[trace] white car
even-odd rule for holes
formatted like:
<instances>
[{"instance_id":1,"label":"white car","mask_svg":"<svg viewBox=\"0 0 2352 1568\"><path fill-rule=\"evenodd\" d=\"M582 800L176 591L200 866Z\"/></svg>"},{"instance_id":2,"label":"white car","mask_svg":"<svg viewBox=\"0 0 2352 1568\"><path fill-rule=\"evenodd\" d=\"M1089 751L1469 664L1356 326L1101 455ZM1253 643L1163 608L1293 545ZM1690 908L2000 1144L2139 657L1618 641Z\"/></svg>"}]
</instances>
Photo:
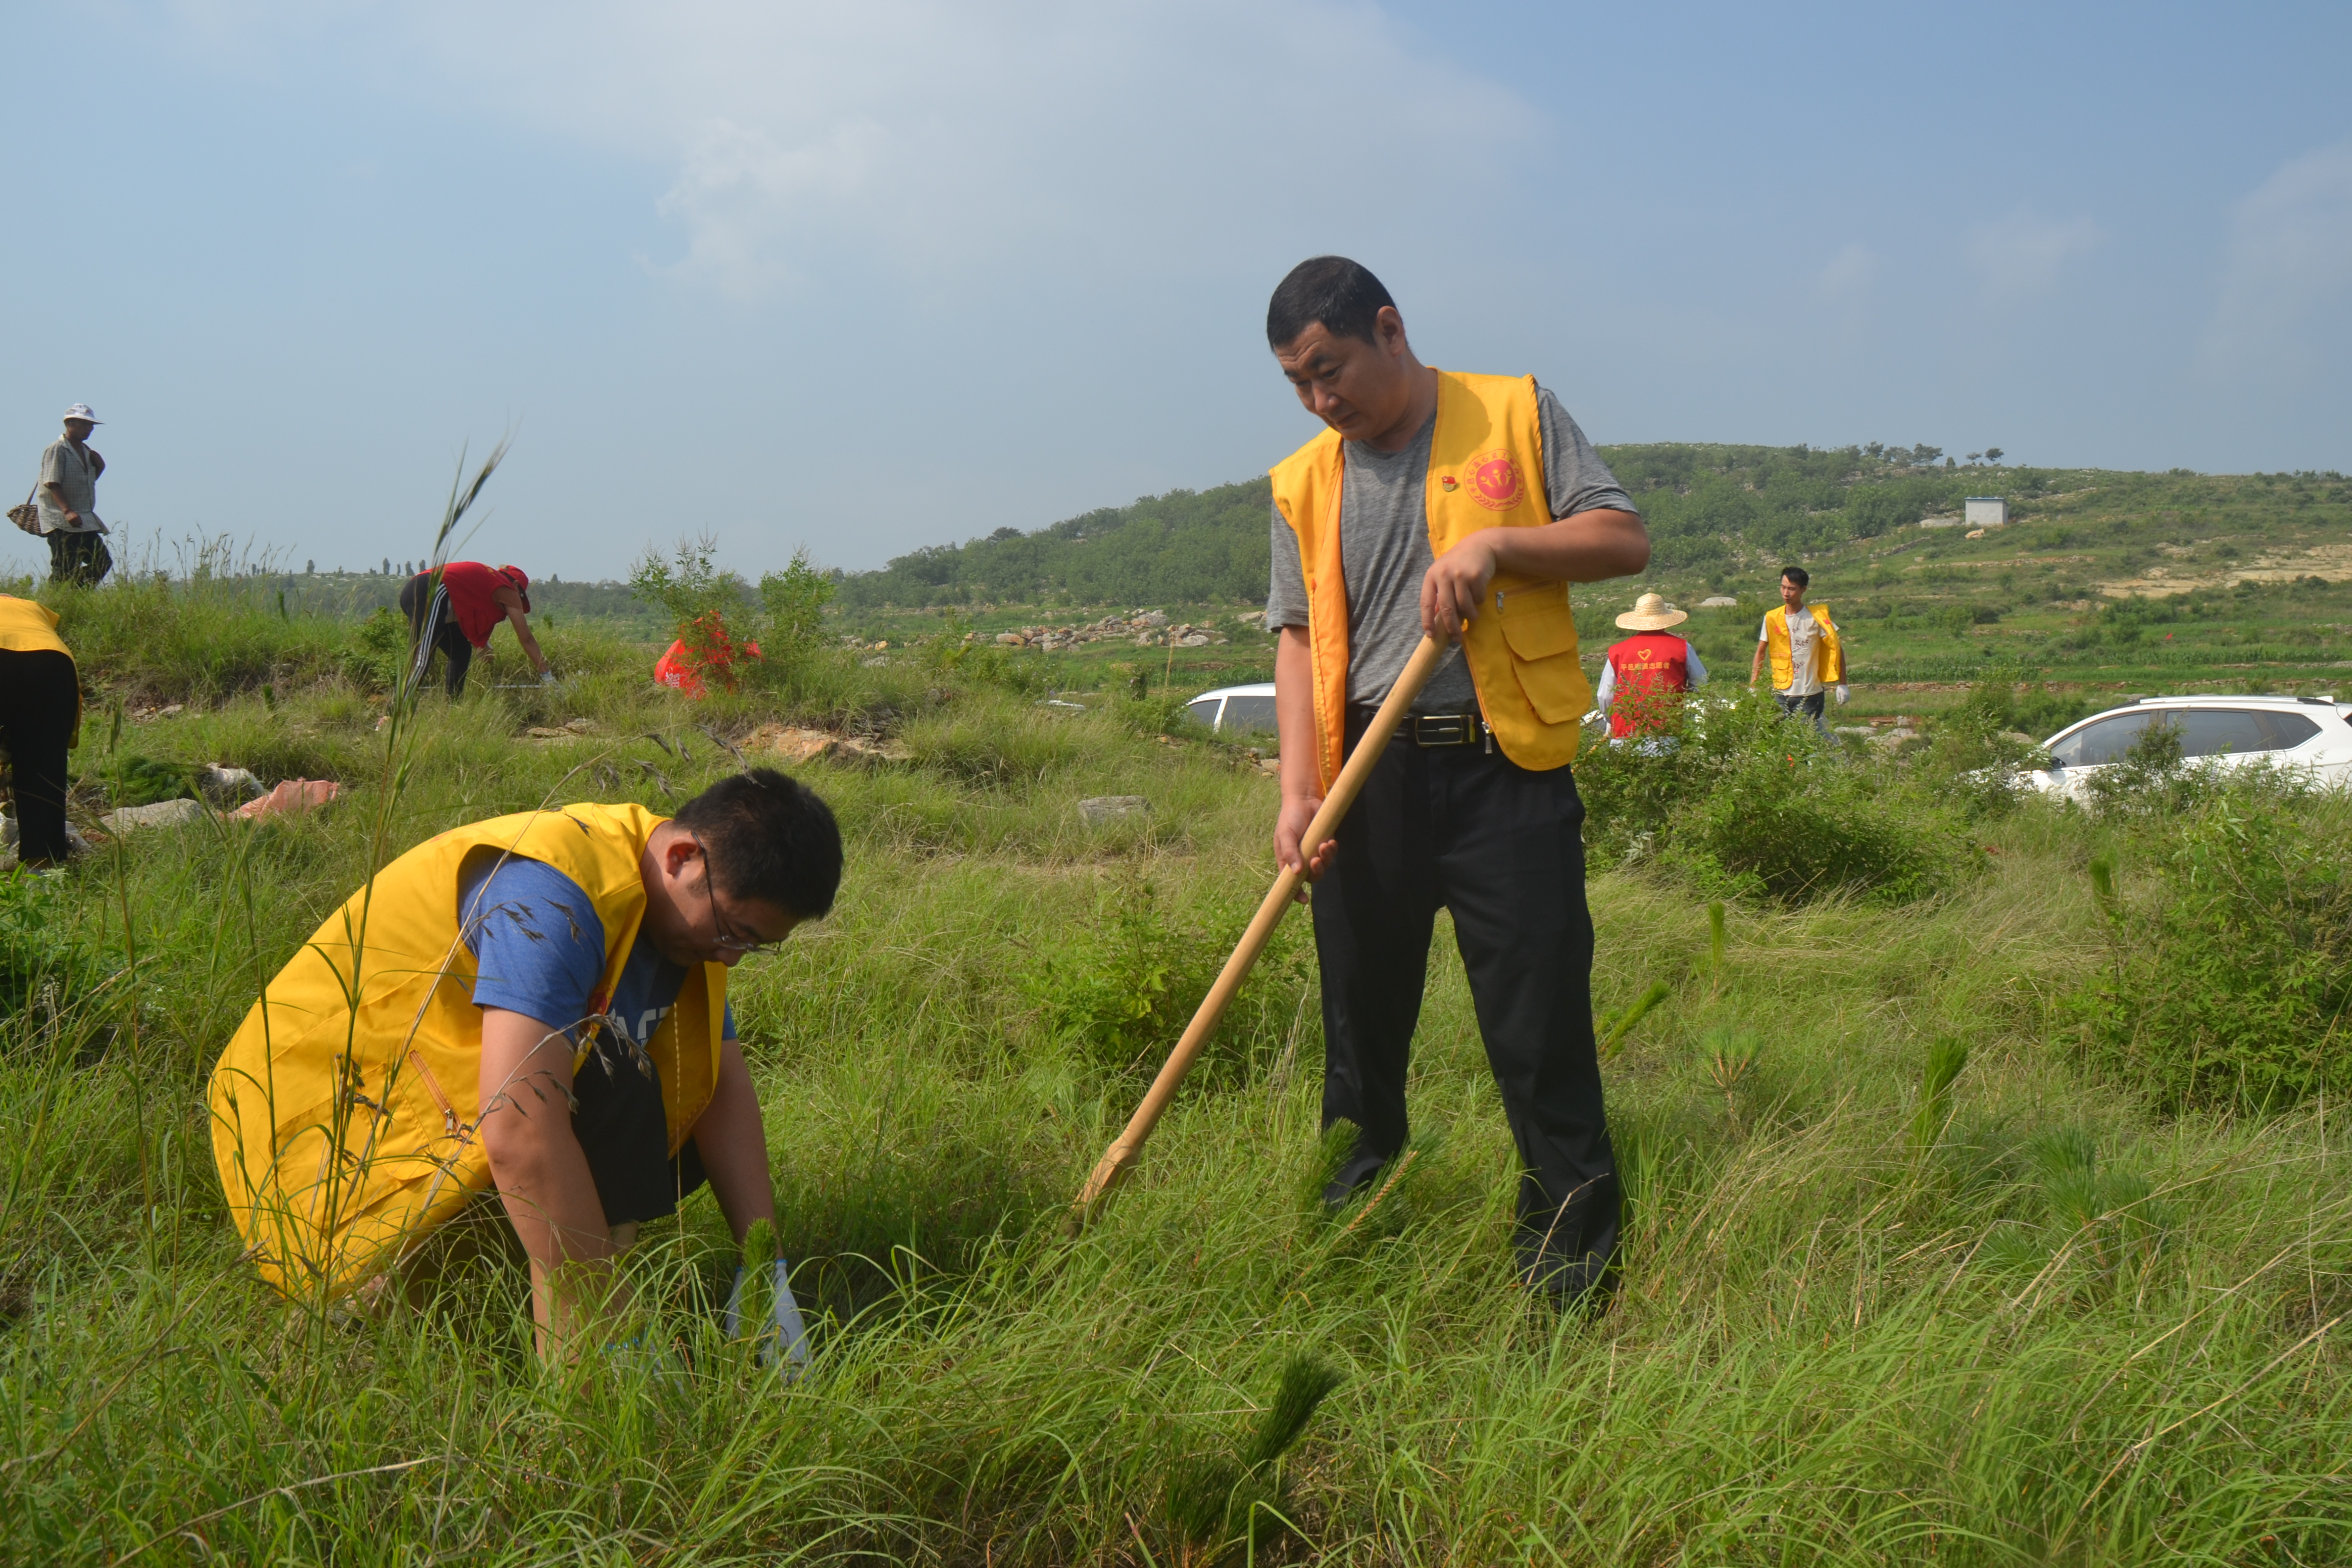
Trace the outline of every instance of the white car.
<instances>
[{"instance_id":1,"label":"white car","mask_svg":"<svg viewBox=\"0 0 2352 1568\"><path fill-rule=\"evenodd\" d=\"M2148 698L2087 718L2056 733L2045 745L2055 766L2022 774L2025 783L2046 793L2077 797L2096 770L2120 761L2149 725L2162 721L2179 727L2184 759L2226 767L2258 761L2296 770L2316 785L2339 788L2352 783L2352 703L2339 703L2333 697L2203 696Z\"/></svg>"},{"instance_id":2,"label":"white car","mask_svg":"<svg viewBox=\"0 0 2352 1568\"><path fill-rule=\"evenodd\" d=\"M1201 695L1187 705L1192 717L1217 733L1229 735L1254 732L1271 734L1276 731L1275 686L1269 682L1217 689Z\"/></svg>"}]
</instances>

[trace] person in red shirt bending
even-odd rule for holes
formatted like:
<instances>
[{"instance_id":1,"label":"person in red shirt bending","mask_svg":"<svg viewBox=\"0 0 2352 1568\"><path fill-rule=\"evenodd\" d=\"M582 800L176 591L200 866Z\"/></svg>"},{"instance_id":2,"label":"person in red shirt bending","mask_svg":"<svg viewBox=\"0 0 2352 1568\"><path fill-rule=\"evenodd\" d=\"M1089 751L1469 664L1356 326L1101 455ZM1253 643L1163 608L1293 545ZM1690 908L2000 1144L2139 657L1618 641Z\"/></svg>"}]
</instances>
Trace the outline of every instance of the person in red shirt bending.
<instances>
[{"instance_id":1,"label":"person in red shirt bending","mask_svg":"<svg viewBox=\"0 0 2352 1568\"><path fill-rule=\"evenodd\" d=\"M402 586L398 603L410 623L415 658L409 680L421 680L436 648L446 656L446 687L450 697L461 696L474 651L488 653L491 636L500 621L509 622L541 685L553 685L556 679L529 626L529 578L519 566L504 565L495 568L475 562L448 562L437 573L419 573Z\"/></svg>"},{"instance_id":2,"label":"person in red shirt bending","mask_svg":"<svg viewBox=\"0 0 2352 1568\"><path fill-rule=\"evenodd\" d=\"M1707 674L1694 646L1682 637L1664 635L1666 629L1687 620L1686 613L1670 607L1655 592L1641 595L1633 611L1616 616L1616 626L1638 634L1610 647L1594 696L1596 709L1608 715L1613 742L1648 735L1666 726L1668 712L1683 692L1707 680Z\"/></svg>"}]
</instances>

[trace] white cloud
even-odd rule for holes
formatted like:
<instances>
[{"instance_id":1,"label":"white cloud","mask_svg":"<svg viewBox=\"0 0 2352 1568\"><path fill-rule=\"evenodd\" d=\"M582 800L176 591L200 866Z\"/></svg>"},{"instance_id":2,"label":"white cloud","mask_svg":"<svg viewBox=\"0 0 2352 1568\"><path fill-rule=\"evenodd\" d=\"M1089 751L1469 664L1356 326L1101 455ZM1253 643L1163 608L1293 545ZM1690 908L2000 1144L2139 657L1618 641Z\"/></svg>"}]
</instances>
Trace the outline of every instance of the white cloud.
<instances>
[{"instance_id":1,"label":"white cloud","mask_svg":"<svg viewBox=\"0 0 2352 1568\"><path fill-rule=\"evenodd\" d=\"M2100 226L2086 216L2063 221L2043 219L2024 206L2002 217L1973 227L1967 250L1969 264L1977 271L1990 298L2005 303L2051 292L2057 287L2062 270L2071 261L2094 250L2105 237Z\"/></svg>"},{"instance_id":2,"label":"white cloud","mask_svg":"<svg viewBox=\"0 0 2352 1568\"><path fill-rule=\"evenodd\" d=\"M1815 297L1825 303L1844 303L1857 300L1871 290L1882 269L1882 260L1875 253L1857 244L1849 244L1838 252L1814 277Z\"/></svg>"},{"instance_id":3,"label":"white cloud","mask_svg":"<svg viewBox=\"0 0 2352 1568\"><path fill-rule=\"evenodd\" d=\"M1161 272L1230 248L1234 235L1255 233L1289 247L1396 229L1397 214L1417 205L1450 240L1514 230L1510 173L1538 131L1538 116L1506 89L1437 58L1371 5L1341 0L1144 0L1117 5L1035 0L982 7L915 0L671 0L656 7L616 0L550 0L498 5L410 0L340 13L378 70L388 56L480 109L668 171L658 210L683 231L676 274L741 296L829 265L884 264L931 278L997 258L1078 251ZM273 14L305 10L289 0L185 0L194 29L265 34Z\"/></svg>"},{"instance_id":4,"label":"white cloud","mask_svg":"<svg viewBox=\"0 0 2352 1568\"><path fill-rule=\"evenodd\" d=\"M2352 139L2300 156L2284 165L2234 208L2219 300L2202 345L2208 363L2224 370L2300 369L2315 359L2317 320L2327 308L2352 301Z\"/></svg>"}]
</instances>

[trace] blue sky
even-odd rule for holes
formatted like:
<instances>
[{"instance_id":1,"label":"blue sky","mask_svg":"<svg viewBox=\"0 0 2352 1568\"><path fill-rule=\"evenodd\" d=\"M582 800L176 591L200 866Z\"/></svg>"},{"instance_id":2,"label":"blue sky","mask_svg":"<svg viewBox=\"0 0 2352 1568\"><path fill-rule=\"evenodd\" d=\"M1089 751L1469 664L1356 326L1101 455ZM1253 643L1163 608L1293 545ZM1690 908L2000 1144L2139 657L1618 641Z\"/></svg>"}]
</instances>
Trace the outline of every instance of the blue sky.
<instances>
[{"instance_id":1,"label":"blue sky","mask_svg":"<svg viewBox=\"0 0 2352 1568\"><path fill-rule=\"evenodd\" d=\"M145 542L222 531L322 567L422 554L460 447L516 437L470 553L574 578L621 574L647 543L708 531L751 574L806 546L822 563L861 569L905 550L1258 472L1313 432L1264 350L1264 300L1287 265L1318 250L1351 253L1384 277L1431 363L1538 375L1598 439L2000 445L2015 461L2223 470L2352 467L2352 6L1623 6L1198 0L1178 5L667 4L187 0L6 8L0 29L20 98L0 163L11 237L0 258L12 320L0 420L24 476L69 400L102 415L102 512Z\"/></svg>"}]
</instances>

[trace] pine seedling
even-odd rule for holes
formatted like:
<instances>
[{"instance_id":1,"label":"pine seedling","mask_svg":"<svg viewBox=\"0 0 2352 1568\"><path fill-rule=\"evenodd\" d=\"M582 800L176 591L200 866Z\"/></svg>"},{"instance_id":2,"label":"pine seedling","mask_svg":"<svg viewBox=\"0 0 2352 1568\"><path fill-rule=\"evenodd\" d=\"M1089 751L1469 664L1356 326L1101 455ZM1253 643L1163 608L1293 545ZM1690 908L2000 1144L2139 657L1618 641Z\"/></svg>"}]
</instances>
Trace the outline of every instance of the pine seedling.
<instances>
[{"instance_id":1,"label":"pine seedling","mask_svg":"<svg viewBox=\"0 0 2352 1568\"><path fill-rule=\"evenodd\" d=\"M1758 1049L1755 1037L1743 1031L1719 1030L1711 1035L1707 1058L1708 1078L1724 1096L1727 1119L1736 1131L1740 1125L1735 1091L1753 1068Z\"/></svg>"},{"instance_id":2,"label":"pine seedling","mask_svg":"<svg viewBox=\"0 0 2352 1568\"><path fill-rule=\"evenodd\" d=\"M1724 901L1717 900L1708 904L1711 997L1719 997L1723 984L1727 947L1727 910Z\"/></svg>"},{"instance_id":3,"label":"pine seedling","mask_svg":"<svg viewBox=\"0 0 2352 1568\"><path fill-rule=\"evenodd\" d=\"M1908 1140L1915 1153L1924 1154L1936 1145L1948 1120L1948 1099L1951 1087L1964 1068L1969 1055L1967 1046L1955 1037L1943 1037L1930 1045L1924 1066L1920 1096L1912 1119Z\"/></svg>"},{"instance_id":4,"label":"pine seedling","mask_svg":"<svg viewBox=\"0 0 2352 1568\"><path fill-rule=\"evenodd\" d=\"M2088 868L2095 896L2102 910L2111 923L2120 921L2121 911L2115 883L2113 864L2105 857L2095 858L2089 862Z\"/></svg>"},{"instance_id":5,"label":"pine seedling","mask_svg":"<svg viewBox=\"0 0 2352 1568\"><path fill-rule=\"evenodd\" d=\"M1303 1353L1293 1356L1282 1370L1274 1397L1235 1453L1191 1457L1173 1468L1166 1485L1166 1511L1171 1523L1193 1547L1217 1547L1234 1539L1237 1526L1255 1542L1281 1499L1271 1479L1276 1463L1299 1440L1322 1401L1344 1380L1339 1372Z\"/></svg>"},{"instance_id":6,"label":"pine seedling","mask_svg":"<svg viewBox=\"0 0 2352 1568\"><path fill-rule=\"evenodd\" d=\"M766 1331L772 1319L774 1291L772 1262L778 1255L777 1238L772 1223L765 1218L753 1222L745 1237L739 1260L743 1270L743 1286L737 1321L748 1336L755 1339Z\"/></svg>"},{"instance_id":7,"label":"pine seedling","mask_svg":"<svg viewBox=\"0 0 2352 1568\"><path fill-rule=\"evenodd\" d=\"M1671 986L1666 981L1655 981L1613 1024L1599 1047L1598 1056L1601 1060L1612 1059L1621 1049L1626 1036L1649 1012L1671 994Z\"/></svg>"},{"instance_id":8,"label":"pine seedling","mask_svg":"<svg viewBox=\"0 0 2352 1568\"><path fill-rule=\"evenodd\" d=\"M1322 1401L1344 1381L1343 1373L1303 1353L1292 1357L1283 1368L1274 1400L1261 1416L1242 1454L1243 1464L1254 1474L1265 1470L1297 1443Z\"/></svg>"},{"instance_id":9,"label":"pine seedling","mask_svg":"<svg viewBox=\"0 0 2352 1568\"><path fill-rule=\"evenodd\" d=\"M1356 1124L1343 1120L1335 1122L1322 1133L1317 1156L1307 1168L1297 1194L1300 1208L1316 1215L1318 1220L1328 1217L1322 1206L1322 1196L1328 1184L1335 1180L1354 1152L1360 1133Z\"/></svg>"}]
</instances>

